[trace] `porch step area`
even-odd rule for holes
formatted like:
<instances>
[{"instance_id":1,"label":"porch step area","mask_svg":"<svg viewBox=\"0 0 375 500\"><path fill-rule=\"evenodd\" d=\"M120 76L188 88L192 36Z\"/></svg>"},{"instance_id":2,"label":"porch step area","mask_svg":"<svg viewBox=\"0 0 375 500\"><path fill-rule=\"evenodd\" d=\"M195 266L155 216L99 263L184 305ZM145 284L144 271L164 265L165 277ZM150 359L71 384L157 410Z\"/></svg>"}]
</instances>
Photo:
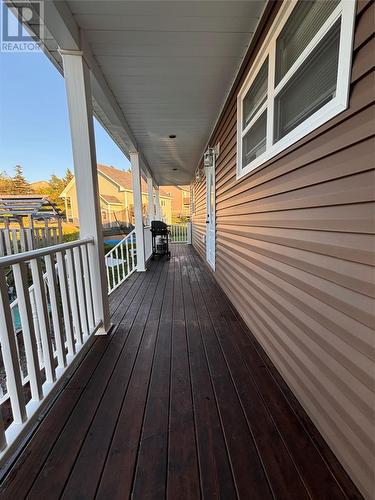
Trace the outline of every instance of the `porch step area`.
<instances>
[{"instance_id":1,"label":"porch step area","mask_svg":"<svg viewBox=\"0 0 375 500\"><path fill-rule=\"evenodd\" d=\"M132 497L136 499L233 499L327 499L362 498L259 345L216 284L211 273L189 245L173 245L171 260L155 260L147 272L134 274L111 295L112 322L118 326L110 336L97 337L91 349L21 454L1 486L0 497L17 500L22 498L111 499Z\"/></svg>"}]
</instances>

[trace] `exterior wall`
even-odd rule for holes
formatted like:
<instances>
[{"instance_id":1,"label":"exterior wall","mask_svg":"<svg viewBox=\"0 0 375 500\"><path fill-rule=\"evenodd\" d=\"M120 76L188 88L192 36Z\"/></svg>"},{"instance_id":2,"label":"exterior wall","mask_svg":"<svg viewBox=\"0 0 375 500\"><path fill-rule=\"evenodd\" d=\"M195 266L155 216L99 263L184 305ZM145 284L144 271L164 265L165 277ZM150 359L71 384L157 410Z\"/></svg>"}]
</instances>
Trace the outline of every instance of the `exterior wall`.
<instances>
[{"instance_id":1,"label":"exterior wall","mask_svg":"<svg viewBox=\"0 0 375 500\"><path fill-rule=\"evenodd\" d=\"M170 193L171 197L171 215L172 219L177 219L181 217L186 217L190 216L190 186L163 186L163 191Z\"/></svg>"},{"instance_id":2,"label":"exterior wall","mask_svg":"<svg viewBox=\"0 0 375 500\"><path fill-rule=\"evenodd\" d=\"M220 142L220 152L216 167L216 279L253 332L365 497L372 498L374 482L374 320L373 218L374 180L374 78L373 65L374 43L373 30L374 2L360 1L357 6L357 13L349 109L239 181L236 180L236 97L266 30L262 34L226 106L210 142L212 146ZM205 230L205 179L200 183L194 182L193 244L205 258L205 247L202 240ZM276 12L277 4L269 15L268 27Z\"/></svg>"},{"instance_id":3,"label":"exterior wall","mask_svg":"<svg viewBox=\"0 0 375 500\"><path fill-rule=\"evenodd\" d=\"M133 207L134 203L133 198L133 192L128 190L124 191L120 191L118 186L99 173L98 178L99 191L101 195L115 196L123 205L108 205L101 200L100 202L102 214L104 211L107 215L102 221L104 226L110 225L111 219L114 226L116 223L113 215L109 216L109 212L116 213L117 220L120 222L127 222L134 223L133 216L134 212ZM65 189L65 193L71 199L71 208L69 211L69 217L73 218L73 222L77 225L79 221L77 195L75 182L73 181L69 187ZM163 219L168 224L172 224L172 199L166 196L160 195L160 201L165 204L161 208ZM144 222L146 222L147 216L148 194L143 192L142 197L142 201L144 217Z\"/></svg>"},{"instance_id":4,"label":"exterior wall","mask_svg":"<svg viewBox=\"0 0 375 500\"><path fill-rule=\"evenodd\" d=\"M102 175L101 175L99 171L98 176L98 185L99 193L104 195L113 196L117 197L120 201L124 201L124 192L120 192L118 186Z\"/></svg>"},{"instance_id":5,"label":"exterior wall","mask_svg":"<svg viewBox=\"0 0 375 500\"><path fill-rule=\"evenodd\" d=\"M159 196L160 198L160 203L161 215L164 222L168 224L172 224L173 219L172 210L172 199L167 197Z\"/></svg>"},{"instance_id":6,"label":"exterior wall","mask_svg":"<svg viewBox=\"0 0 375 500\"><path fill-rule=\"evenodd\" d=\"M124 202L124 206L112 206L111 211L119 212L124 211L125 205L125 201L124 192L120 192L117 186L101 175L98 175L98 179L99 191L102 194L116 196L120 201ZM65 189L66 195L70 197L71 203L71 209L68 214L73 218L73 222L78 223L79 216L78 213L78 205L77 198L76 185L74 181L73 181L70 186ZM108 206L101 201L100 205L102 210L106 210L108 213ZM102 222L108 222L108 218L107 220Z\"/></svg>"}]
</instances>

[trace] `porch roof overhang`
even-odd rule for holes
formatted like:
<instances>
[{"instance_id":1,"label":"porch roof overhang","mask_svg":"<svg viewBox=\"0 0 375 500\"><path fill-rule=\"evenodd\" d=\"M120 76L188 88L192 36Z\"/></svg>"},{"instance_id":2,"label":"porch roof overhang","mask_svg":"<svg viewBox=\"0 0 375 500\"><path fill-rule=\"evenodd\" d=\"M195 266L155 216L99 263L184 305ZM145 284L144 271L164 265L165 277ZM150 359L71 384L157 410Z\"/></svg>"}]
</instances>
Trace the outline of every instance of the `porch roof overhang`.
<instances>
[{"instance_id":1,"label":"porch roof overhang","mask_svg":"<svg viewBox=\"0 0 375 500\"><path fill-rule=\"evenodd\" d=\"M143 174L152 176L157 185L185 184L190 182L242 62L262 14L266 1L163 1L129 1L79 0L57 1L44 1L42 13L45 28L44 51L59 70L63 73L61 51L82 51L91 70L94 113L126 156L138 150ZM33 25L24 24L33 32ZM168 137L172 134L176 135L175 140Z\"/></svg>"}]
</instances>

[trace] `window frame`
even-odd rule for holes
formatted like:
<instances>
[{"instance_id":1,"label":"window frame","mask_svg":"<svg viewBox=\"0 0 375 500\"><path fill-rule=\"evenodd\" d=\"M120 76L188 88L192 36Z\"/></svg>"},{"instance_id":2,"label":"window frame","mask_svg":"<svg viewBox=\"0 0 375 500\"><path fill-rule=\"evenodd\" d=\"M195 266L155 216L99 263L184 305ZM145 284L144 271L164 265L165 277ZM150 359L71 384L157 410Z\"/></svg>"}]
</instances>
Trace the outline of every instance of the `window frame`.
<instances>
[{"instance_id":1,"label":"window frame","mask_svg":"<svg viewBox=\"0 0 375 500\"><path fill-rule=\"evenodd\" d=\"M355 0L342 0L291 67L275 87L276 47L277 39L299 0L292 0L283 3L278 14L267 35L237 95L237 168L236 177L239 179L259 168L266 162L310 133L343 111L348 108L355 19L356 5ZM276 97L290 80L303 63L341 16L336 96L274 144L273 142L274 126L274 106ZM267 97L266 101L260 108L245 128L243 128L243 116L244 100L251 86L268 57L268 76ZM243 138L265 110L267 114L266 137L266 151L242 168L243 156L242 158Z\"/></svg>"}]
</instances>

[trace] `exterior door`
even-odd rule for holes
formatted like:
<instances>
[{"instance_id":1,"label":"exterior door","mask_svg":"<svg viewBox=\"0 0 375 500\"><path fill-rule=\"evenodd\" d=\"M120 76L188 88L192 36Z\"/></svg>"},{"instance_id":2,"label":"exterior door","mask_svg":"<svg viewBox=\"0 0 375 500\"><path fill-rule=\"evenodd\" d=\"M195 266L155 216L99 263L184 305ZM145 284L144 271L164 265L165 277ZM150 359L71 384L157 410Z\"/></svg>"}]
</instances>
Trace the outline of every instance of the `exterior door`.
<instances>
[{"instance_id":1,"label":"exterior door","mask_svg":"<svg viewBox=\"0 0 375 500\"><path fill-rule=\"evenodd\" d=\"M215 194L215 159L212 167L206 169L206 260L215 271L215 223L216 225L215 216L215 203L216 199Z\"/></svg>"}]
</instances>

